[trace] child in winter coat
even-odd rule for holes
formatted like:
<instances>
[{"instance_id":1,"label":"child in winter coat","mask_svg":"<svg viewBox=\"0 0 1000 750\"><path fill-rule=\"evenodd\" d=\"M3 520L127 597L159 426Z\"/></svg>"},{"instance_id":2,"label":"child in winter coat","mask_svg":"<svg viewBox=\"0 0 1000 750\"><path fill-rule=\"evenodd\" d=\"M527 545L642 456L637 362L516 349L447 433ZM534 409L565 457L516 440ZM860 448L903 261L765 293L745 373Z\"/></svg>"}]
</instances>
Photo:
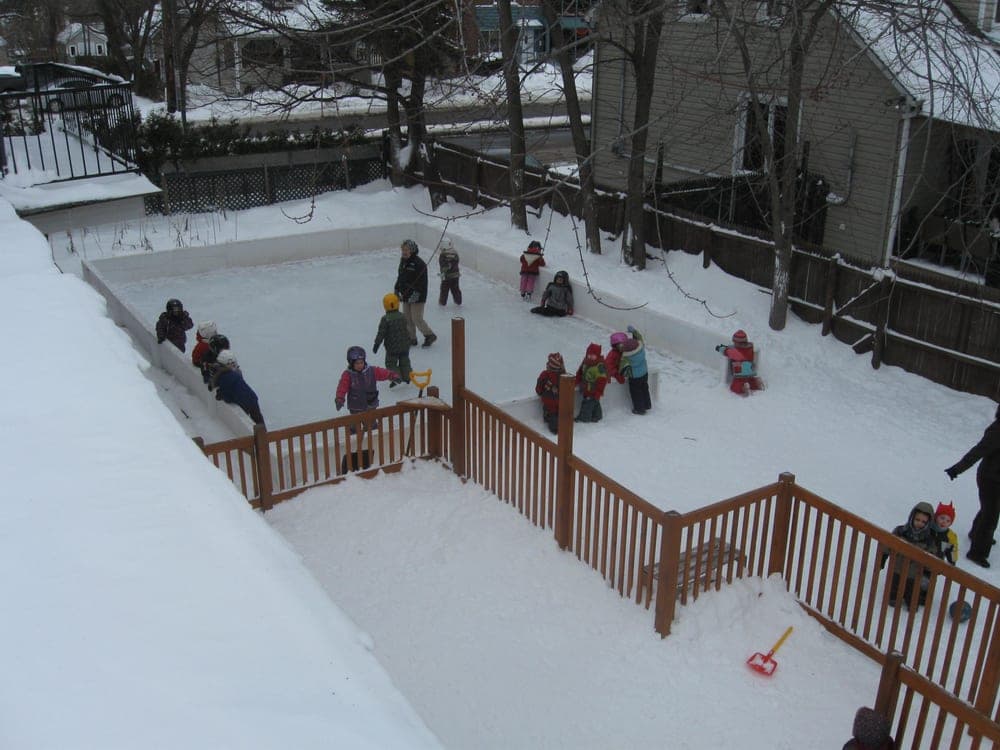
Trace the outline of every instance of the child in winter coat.
<instances>
[{"instance_id":1,"label":"child in winter coat","mask_svg":"<svg viewBox=\"0 0 1000 750\"><path fill-rule=\"evenodd\" d=\"M933 531L931 525L934 515L934 507L927 502L919 502L912 509L906 523L893 529L892 534L937 557L941 557L941 548L938 537ZM895 553L894 570L889 589L889 602L892 607L896 605L900 580L905 578L902 599L909 606L915 587L918 591L918 605L924 605L929 581L930 573L920 562L901 553ZM884 567L890 553L886 549L881 555L880 568Z\"/></svg>"},{"instance_id":2,"label":"child in winter coat","mask_svg":"<svg viewBox=\"0 0 1000 750\"><path fill-rule=\"evenodd\" d=\"M609 377L613 377L621 384L627 380L631 400L633 405L632 414L643 415L652 407L648 384L648 372L642 335L633 327L627 326L632 338L621 332L613 333L610 338L611 349L605 359Z\"/></svg>"},{"instance_id":3,"label":"child in winter coat","mask_svg":"<svg viewBox=\"0 0 1000 750\"><path fill-rule=\"evenodd\" d=\"M576 383L580 388L583 397L579 413L576 418L575 422L600 422L603 416L600 401L608 380L607 371L601 351L601 346L596 343L590 343L587 348L585 356L576 373Z\"/></svg>"},{"instance_id":4,"label":"child in winter coat","mask_svg":"<svg viewBox=\"0 0 1000 750\"><path fill-rule=\"evenodd\" d=\"M450 238L446 238L442 240L439 256L439 265L441 281L439 299L439 304L444 307L447 303L449 291L452 295L456 305L462 305L462 293L459 286L460 272L459 265L460 261L459 256Z\"/></svg>"},{"instance_id":5,"label":"child in winter coat","mask_svg":"<svg viewBox=\"0 0 1000 750\"><path fill-rule=\"evenodd\" d=\"M938 538L942 557L953 565L957 564L959 551L958 538L952 528L955 519L956 513L953 503L946 504L939 503L935 512L935 516L932 522L932 530Z\"/></svg>"},{"instance_id":6,"label":"child in winter coat","mask_svg":"<svg viewBox=\"0 0 1000 750\"><path fill-rule=\"evenodd\" d=\"M737 330L732 337L732 345L720 344L715 349L728 358L732 376L730 390L737 395L748 396L751 390L763 390L763 383L757 375L754 349L746 334L743 330Z\"/></svg>"},{"instance_id":7,"label":"child in winter coat","mask_svg":"<svg viewBox=\"0 0 1000 750\"><path fill-rule=\"evenodd\" d=\"M882 715L867 707L861 707L856 713L853 724L852 733L852 738L843 746L842 750L895 750L896 745L890 733L891 729L889 721Z\"/></svg>"},{"instance_id":8,"label":"child in winter coat","mask_svg":"<svg viewBox=\"0 0 1000 750\"><path fill-rule=\"evenodd\" d=\"M367 365L366 354L361 346L351 346L347 351L348 367L342 374L336 390L335 403L338 412L347 404L350 414L363 412L379 408L379 396L376 382L390 380L397 384L401 382L398 373L380 367Z\"/></svg>"},{"instance_id":9,"label":"child in winter coat","mask_svg":"<svg viewBox=\"0 0 1000 750\"><path fill-rule=\"evenodd\" d=\"M196 332L196 344L192 351L192 364L201 371L204 382L208 383L209 373L205 366L205 358L211 351L209 341L213 336L217 334L217 328L215 323L211 321L205 321L197 325Z\"/></svg>"},{"instance_id":10,"label":"child in winter coat","mask_svg":"<svg viewBox=\"0 0 1000 750\"><path fill-rule=\"evenodd\" d=\"M181 352L185 352L186 342L186 331L192 328L194 324L188 312L184 310L182 302L177 299L173 298L166 301L165 312L161 313L156 324L157 343L169 341L177 347Z\"/></svg>"},{"instance_id":11,"label":"child in winter coat","mask_svg":"<svg viewBox=\"0 0 1000 750\"><path fill-rule=\"evenodd\" d=\"M266 425L259 407L258 396L246 382L239 367L237 359L234 353L227 349L220 352L216 360L218 370L215 377L216 391L216 399L236 405L243 409L255 424Z\"/></svg>"},{"instance_id":12,"label":"child in winter coat","mask_svg":"<svg viewBox=\"0 0 1000 750\"><path fill-rule=\"evenodd\" d=\"M520 293L523 300L530 301L533 293L540 269L546 265L542 256L543 250L540 242L534 240L529 243L527 250L520 257Z\"/></svg>"},{"instance_id":13,"label":"child in winter coat","mask_svg":"<svg viewBox=\"0 0 1000 750\"><path fill-rule=\"evenodd\" d=\"M541 299L541 305L531 309L532 313L550 317L556 316L560 317L573 314L573 292L566 271L561 270L556 273L553 281L547 285Z\"/></svg>"},{"instance_id":14,"label":"child in winter coat","mask_svg":"<svg viewBox=\"0 0 1000 750\"><path fill-rule=\"evenodd\" d=\"M559 384L560 376L566 373L563 358L559 352L548 354L546 369L541 372L536 382L536 393L540 396L542 407L542 416L551 433L557 434L559 417L558 411L559 403Z\"/></svg>"},{"instance_id":15,"label":"child in winter coat","mask_svg":"<svg viewBox=\"0 0 1000 750\"><path fill-rule=\"evenodd\" d=\"M398 296L392 292L384 296L383 303L385 313L380 320L376 337L373 346L373 353L377 353L381 344L385 342L385 368L398 373L401 381L409 383L411 367L409 351L411 346L409 334L405 318L399 310L400 302ZM389 387L394 387L397 383L392 383Z\"/></svg>"},{"instance_id":16,"label":"child in winter coat","mask_svg":"<svg viewBox=\"0 0 1000 750\"><path fill-rule=\"evenodd\" d=\"M216 385L216 376L219 370L217 362L217 358L220 353L230 349L230 343L227 337L217 333L209 338L209 347L207 352L203 353L201 358L203 378L207 378L205 382L210 391L214 389Z\"/></svg>"}]
</instances>

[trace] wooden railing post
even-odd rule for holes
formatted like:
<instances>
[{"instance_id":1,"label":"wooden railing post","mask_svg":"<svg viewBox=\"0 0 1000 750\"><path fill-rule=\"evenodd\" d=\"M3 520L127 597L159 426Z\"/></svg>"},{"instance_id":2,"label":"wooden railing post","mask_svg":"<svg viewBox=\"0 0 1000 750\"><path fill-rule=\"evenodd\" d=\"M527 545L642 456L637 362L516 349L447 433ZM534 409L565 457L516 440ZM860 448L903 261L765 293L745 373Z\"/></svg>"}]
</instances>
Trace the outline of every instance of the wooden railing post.
<instances>
[{"instance_id":1,"label":"wooden railing post","mask_svg":"<svg viewBox=\"0 0 1000 750\"><path fill-rule=\"evenodd\" d=\"M832 331L834 301L838 278L840 254L836 254L828 259L825 277L824 302L824 308L822 318L822 324L821 335L826 336Z\"/></svg>"},{"instance_id":2,"label":"wooden railing post","mask_svg":"<svg viewBox=\"0 0 1000 750\"><path fill-rule=\"evenodd\" d=\"M557 441L557 467L555 521L554 537L562 550L570 548L572 527L573 491L573 476L569 460L573 451L573 443L575 376L563 373L559 380L558 432Z\"/></svg>"},{"instance_id":3,"label":"wooden railing post","mask_svg":"<svg viewBox=\"0 0 1000 750\"><path fill-rule=\"evenodd\" d=\"M773 529L769 553L768 576L776 573L783 574L789 541L792 503L795 481L795 475L789 472L784 472L779 475L780 486L777 494Z\"/></svg>"},{"instance_id":4,"label":"wooden railing post","mask_svg":"<svg viewBox=\"0 0 1000 750\"><path fill-rule=\"evenodd\" d=\"M204 439L200 436L194 436L193 441L199 448L204 453L205 443Z\"/></svg>"},{"instance_id":5,"label":"wooden railing post","mask_svg":"<svg viewBox=\"0 0 1000 750\"><path fill-rule=\"evenodd\" d=\"M661 518L661 532L655 610L654 629L663 637L669 636L675 612L678 590L678 571L680 563L680 554L682 523L681 515L675 511L666 511ZM652 576L647 585L653 585Z\"/></svg>"},{"instance_id":6,"label":"wooden railing post","mask_svg":"<svg viewBox=\"0 0 1000 750\"><path fill-rule=\"evenodd\" d=\"M997 618L994 623L987 655L980 681L975 691L975 697L973 704L977 710L986 716L992 717L994 705L1000 683L1000 618Z\"/></svg>"},{"instance_id":7,"label":"wooden railing post","mask_svg":"<svg viewBox=\"0 0 1000 750\"><path fill-rule=\"evenodd\" d=\"M903 654L898 651L892 651L887 654L882 670L875 703L874 710L886 718L892 724L894 717L900 684L898 674L904 658Z\"/></svg>"},{"instance_id":8,"label":"wooden railing post","mask_svg":"<svg viewBox=\"0 0 1000 750\"><path fill-rule=\"evenodd\" d=\"M886 339L886 333L890 311L890 300L893 287L893 278L888 274L882 277L879 287L879 298L876 305L875 318L876 329L873 335L873 346L871 364L874 369L879 369L882 363Z\"/></svg>"},{"instance_id":9,"label":"wooden railing post","mask_svg":"<svg viewBox=\"0 0 1000 750\"><path fill-rule=\"evenodd\" d=\"M450 433L450 447L452 468L458 476L463 478L467 477L466 454L466 406L464 397L465 381L465 337L464 318L454 317L451 322L452 344L452 403Z\"/></svg>"},{"instance_id":10,"label":"wooden railing post","mask_svg":"<svg viewBox=\"0 0 1000 750\"><path fill-rule=\"evenodd\" d=\"M274 507L272 498L273 490L271 464L267 431L265 425L255 424L254 429L254 450L259 492L259 499L261 510L266 511Z\"/></svg>"},{"instance_id":11,"label":"wooden railing post","mask_svg":"<svg viewBox=\"0 0 1000 750\"><path fill-rule=\"evenodd\" d=\"M440 458L442 454L442 414L437 410L428 408L425 412L428 425L428 443L427 448L428 456L434 458ZM427 397L432 398L439 399L440 393L438 386L429 386L427 389Z\"/></svg>"}]
</instances>

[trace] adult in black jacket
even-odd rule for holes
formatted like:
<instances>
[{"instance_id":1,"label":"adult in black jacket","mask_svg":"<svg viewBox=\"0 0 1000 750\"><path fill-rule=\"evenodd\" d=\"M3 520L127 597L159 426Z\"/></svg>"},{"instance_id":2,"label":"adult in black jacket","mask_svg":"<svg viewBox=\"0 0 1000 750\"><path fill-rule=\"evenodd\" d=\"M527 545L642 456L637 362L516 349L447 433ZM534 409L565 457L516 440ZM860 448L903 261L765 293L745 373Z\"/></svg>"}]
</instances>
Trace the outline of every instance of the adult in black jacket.
<instances>
[{"instance_id":1,"label":"adult in black jacket","mask_svg":"<svg viewBox=\"0 0 1000 750\"><path fill-rule=\"evenodd\" d=\"M972 528L969 534L971 545L966 557L971 561L985 568L991 567L988 559L997 525L1000 518L1000 405L998 405L993 423L987 427L981 440L974 446L955 464L945 470L952 480L980 460L977 475L980 509L972 523Z\"/></svg>"},{"instance_id":2,"label":"adult in black jacket","mask_svg":"<svg viewBox=\"0 0 1000 750\"><path fill-rule=\"evenodd\" d=\"M423 318L425 304L427 299L428 277L426 263L419 257L417 244L411 239L405 239L401 245L401 257L394 292L401 299L403 312L412 346L417 344L416 331L418 327L425 337L423 347L429 347L437 338L433 331Z\"/></svg>"}]
</instances>

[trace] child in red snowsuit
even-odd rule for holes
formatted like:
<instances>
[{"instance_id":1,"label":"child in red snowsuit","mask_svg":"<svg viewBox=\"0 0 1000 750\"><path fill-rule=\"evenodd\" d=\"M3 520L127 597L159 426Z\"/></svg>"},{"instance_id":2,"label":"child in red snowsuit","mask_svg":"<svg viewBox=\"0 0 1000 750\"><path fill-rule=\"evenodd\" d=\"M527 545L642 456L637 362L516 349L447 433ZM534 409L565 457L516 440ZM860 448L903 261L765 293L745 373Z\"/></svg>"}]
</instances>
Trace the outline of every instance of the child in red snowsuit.
<instances>
[{"instance_id":1,"label":"child in red snowsuit","mask_svg":"<svg viewBox=\"0 0 1000 750\"><path fill-rule=\"evenodd\" d=\"M580 388L583 396L579 413L576 418L575 422L600 422L603 416L600 401L608 381L607 369L601 351L601 344L591 343L587 347L585 356L576 373L576 383Z\"/></svg>"},{"instance_id":2,"label":"child in red snowsuit","mask_svg":"<svg viewBox=\"0 0 1000 750\"><path fill-rule=\"evenodd\" d=\"M532 241L525 252L520 257L520 290L522 299L530 301L541 268L545 266L545 262L542 256L542 245L537 241Z\"/></svg>"},{"instance_id":3,"label":"child in red snowsuit","mask_svg":"<svg viewBox=\"0 0 1000 750\"><path fill-rule=\"evenodd\" d=\"M214 357L210 357L211 350L209 342L211 338L217 334L217 328L215 323L211 321L206 321L198 324L196 330L196 344L192 351L192 365L202 371L203 381L207 383L210 376L206 366Z\"/></svg>"},{"instance_id":4,"label":"child in red snowsuit","mask_svg":"<svg viewBox=\"0 0 1000 750\"><path fill-rule=\"evenodd\" d=\"M541 398L543 418L551 433L558 434L559 381L561 376L565 373L564 361L560 353L552 353L548 355L546 368L538 377L535 390Z\"/></svg>"},{"instance_id":5,"label":"child in red snowsuit","mask_svg":"<svg viewBox=\"0 0 1000 750\"><path fill-rule=\"evenodd\" d=\"M757 375L754 349L746 334L743 330L737 330L732 337L732 345L722 344L715 348L727 357L732 375L730 390L737 395L749 395L750 390L763 390L763 383Z\"/></svg>"}]
</instances>

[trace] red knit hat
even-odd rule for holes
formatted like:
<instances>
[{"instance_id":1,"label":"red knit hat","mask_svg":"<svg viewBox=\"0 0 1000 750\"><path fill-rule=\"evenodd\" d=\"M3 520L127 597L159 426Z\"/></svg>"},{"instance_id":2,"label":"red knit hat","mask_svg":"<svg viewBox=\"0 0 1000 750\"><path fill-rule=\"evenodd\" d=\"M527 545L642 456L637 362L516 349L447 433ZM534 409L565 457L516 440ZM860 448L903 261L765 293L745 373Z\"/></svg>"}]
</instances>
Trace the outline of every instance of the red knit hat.
<instances>
[{"instance_id":1,"label":"red knit hat","mask_svg":"<svg viewBox=\"0 0 1000 750\"><path fill-rule=\"evenodd\" d=\"M942 503L939 503L935 513L935 517L943 515L950 517L953 522L956 516L956 512L953 503L946 504Z\"/></svg>"},{"instance_id":2,"label":"red knit hat","mask_svg":"<svg viewBox=\"0 0 1000 750\"><path fill-rule=\"evenodd\" d=\"M733 344L740 345L748 343L748 338L746 332L741 329L735 332L732 337Z\"/></svg>"},{"instance_id":3,"label":"red knit hat","mask_svg":"<svg viewBox=\"0 0 1000 750\"><path fill-rule=\"evenodd\" d=\"M601 345L597 343L592 343L587 346L586 352L586 357L590 357L592 356L598 358L602 357Z\"/></svg>"},{"instance_id":4,"label":"red knit hat","mask_svg":"<svg viewBox=\"0 0 1000 750\"><path fill-rule=\"evenodd\" d=\"M560 353L556 352L557 353L549 353L547 360L547 369L554 371L561 372L565 371L564 361Z\"/></svg>"}]
</instances>

